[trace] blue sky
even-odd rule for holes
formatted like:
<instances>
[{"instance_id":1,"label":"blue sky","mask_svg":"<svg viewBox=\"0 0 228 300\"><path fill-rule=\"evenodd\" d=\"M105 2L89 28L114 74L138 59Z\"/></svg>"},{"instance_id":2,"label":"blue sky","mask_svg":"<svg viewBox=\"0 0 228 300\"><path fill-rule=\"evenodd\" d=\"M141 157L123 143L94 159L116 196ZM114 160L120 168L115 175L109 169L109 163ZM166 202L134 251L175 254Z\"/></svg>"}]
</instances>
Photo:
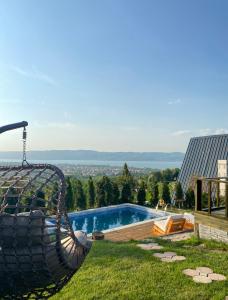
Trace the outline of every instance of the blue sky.
<instances>
[{"instance_id":1,"label":"blue sky","mask_svg":"<svg viewBox=\"0 0 228 300\"><path fill-rule=\"evenodd\" d=\"M18 1L2 0L0 7L0 124L26 120L30 123L28 149L92 149L110 151L185 151L191 136L210 134L227 133L228 89L228 2L224 0L217 1L203 0L89 0L63 0L22 0ZM0 150L17 150L20 146L21 132L13 132L1 136Z\"/></svg>"}]
</instances>

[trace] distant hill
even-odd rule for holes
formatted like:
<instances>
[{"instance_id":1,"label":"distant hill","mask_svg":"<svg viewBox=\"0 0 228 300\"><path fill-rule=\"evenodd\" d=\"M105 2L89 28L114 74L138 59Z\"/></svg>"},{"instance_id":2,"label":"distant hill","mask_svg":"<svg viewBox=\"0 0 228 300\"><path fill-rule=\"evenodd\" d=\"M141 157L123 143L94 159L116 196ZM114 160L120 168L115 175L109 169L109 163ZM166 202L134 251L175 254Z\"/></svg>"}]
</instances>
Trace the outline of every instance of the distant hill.
<instances>
[{"instance_id":1,"label":"distant hill","mask_svg":"<svg viewBox=\"0 0 228 300\"><path fill-rule=\"evenodd\" d=\"M28 151L27 155L28 159L33 160L87 160L110 161L165 161L169 162L182 161L184 157L184 153L178 152L172 152L168 153L162 152L102 152L90 150L47 150L43 151ZM0 159L21 159L22 156L21 152L15 151L8 151L6 152L0 151Z\"/></svg>"}]
</instances>

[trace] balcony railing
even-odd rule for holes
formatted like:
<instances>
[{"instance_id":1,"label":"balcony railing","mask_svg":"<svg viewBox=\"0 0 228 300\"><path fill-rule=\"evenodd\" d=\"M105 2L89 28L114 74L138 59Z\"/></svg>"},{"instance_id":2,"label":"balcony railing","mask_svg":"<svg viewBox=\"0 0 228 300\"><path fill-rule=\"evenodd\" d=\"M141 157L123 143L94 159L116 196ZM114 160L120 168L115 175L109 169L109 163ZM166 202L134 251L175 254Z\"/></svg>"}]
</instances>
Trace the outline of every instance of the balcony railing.
<instances>
[{"instance_id":1,"label":"balcony railing","mask_svg":"<svg viewBox=\"0 0 228 300\"><path fill-rule=\"evenodd\" d=\"M199 177L194 179L195 183L195 208L196 212L201 212L199 213L210 215L208 216L213 216L224 219L228 219L228 177L208 178L203 178Z\"/></svg>"}]
</instances>

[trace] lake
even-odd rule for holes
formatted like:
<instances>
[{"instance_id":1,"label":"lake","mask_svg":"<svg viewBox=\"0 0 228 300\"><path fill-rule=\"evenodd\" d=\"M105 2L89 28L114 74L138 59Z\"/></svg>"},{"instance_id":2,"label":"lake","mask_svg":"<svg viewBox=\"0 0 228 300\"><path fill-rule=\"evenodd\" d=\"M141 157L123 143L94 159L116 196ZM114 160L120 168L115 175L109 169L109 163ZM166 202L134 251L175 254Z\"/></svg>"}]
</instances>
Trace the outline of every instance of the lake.
<instances>
[{"instance_id":1,"label":"lake","mask_svg":"<svg viewBox=\"0 0 228 300\"><path fill-rule=\"evenodd\" d=\"M118 167L123 166L125 162L127 163L129 167L140 168L162 169L171 168L180 168L182 163L182 161L167 162L168 161L110 161L90 160L27 160L31 163L45 163L58 165L63 164L78 165L93 166L105 166ZM10 159L0 159L0 163L11 163L15 162L16 163L20 163L21 161L22 160Z\"/></svg>"}]
</instances>

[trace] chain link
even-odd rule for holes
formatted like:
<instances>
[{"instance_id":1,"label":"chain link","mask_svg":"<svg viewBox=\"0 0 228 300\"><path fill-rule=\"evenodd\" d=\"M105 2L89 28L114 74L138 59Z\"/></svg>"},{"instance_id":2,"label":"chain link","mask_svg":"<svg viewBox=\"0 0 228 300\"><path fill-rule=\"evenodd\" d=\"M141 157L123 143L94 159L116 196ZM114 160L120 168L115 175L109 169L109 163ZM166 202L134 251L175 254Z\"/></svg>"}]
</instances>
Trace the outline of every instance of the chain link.
<instances>
[{"instance_id":1,"label":"chain link","mask_svg":"<svg viewBox=\"0 0 228 300\"><path fill-rule=\"evenodd\" d=\"M23 142L23 153L22 166L25 164L29 165L28 164L26 154L26 146L27 134L25 126L23 132L23 138L22 136Z\"/></svg>"}]
</instances>

